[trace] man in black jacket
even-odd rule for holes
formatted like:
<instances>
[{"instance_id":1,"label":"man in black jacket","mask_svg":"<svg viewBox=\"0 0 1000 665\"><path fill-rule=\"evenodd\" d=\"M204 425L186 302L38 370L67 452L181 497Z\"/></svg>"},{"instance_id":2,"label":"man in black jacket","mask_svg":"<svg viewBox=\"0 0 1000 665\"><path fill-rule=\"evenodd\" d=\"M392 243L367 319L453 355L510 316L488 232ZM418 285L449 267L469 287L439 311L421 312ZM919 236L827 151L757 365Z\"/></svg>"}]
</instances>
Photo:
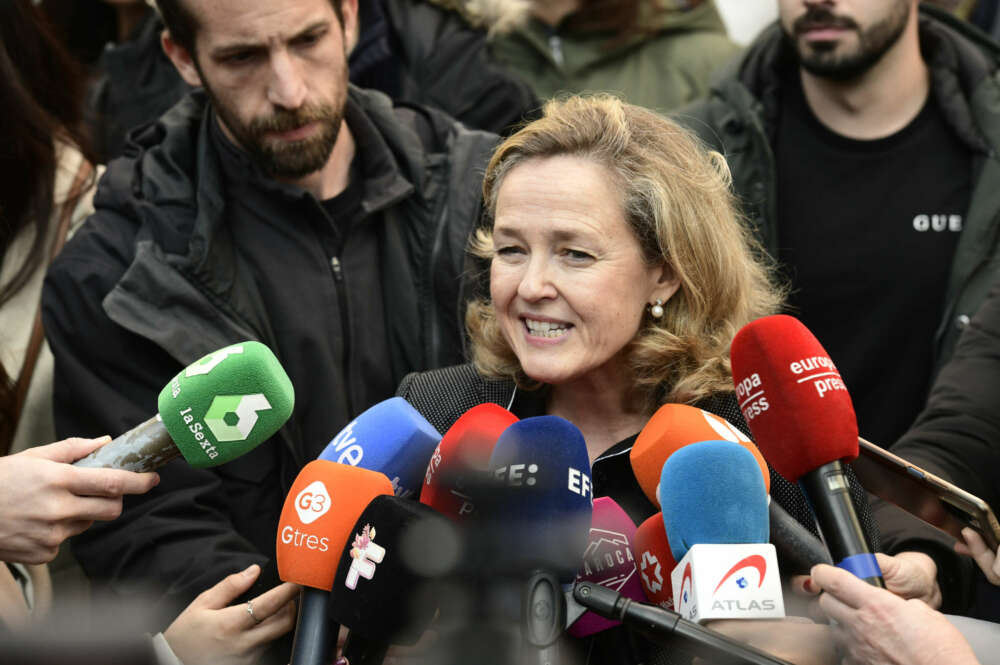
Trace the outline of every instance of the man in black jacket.
<instances>
[{"instance_id":1,"label":"man in black jacket","mask_svg":"<svg viewBox=\"0 0 1000 665\"><path fill-rule=\"evenodd\" d=\"M150 417L160 389L184 366L218 348L240 340L257 339L272 347L291 379L297 396L294 415L271 442L216 470L197 470L178 462L164 468L157 492L127 504L122 518L110 528L93 528L74 542L74 552L89 574L123 595L150 586L175 610L228 574L256 562L264 568L257 589L277 582L273 561L276 525L286 492L297 474L354 415L391 394L406 373L462 360L461 291L465 241L479 214L481 171L496 141L492 134L470 131L437 111L393 106L387 96L348 85L346 46L357 27L357 0L213 1L160 2L168 30L163 46L186 82L202 86L135 137L125 156L111 164L94 200L97 210L50 270L43 297L45 325L56 360L55 412L58 432L119 433Z\"/></svg>"}]
</instances>

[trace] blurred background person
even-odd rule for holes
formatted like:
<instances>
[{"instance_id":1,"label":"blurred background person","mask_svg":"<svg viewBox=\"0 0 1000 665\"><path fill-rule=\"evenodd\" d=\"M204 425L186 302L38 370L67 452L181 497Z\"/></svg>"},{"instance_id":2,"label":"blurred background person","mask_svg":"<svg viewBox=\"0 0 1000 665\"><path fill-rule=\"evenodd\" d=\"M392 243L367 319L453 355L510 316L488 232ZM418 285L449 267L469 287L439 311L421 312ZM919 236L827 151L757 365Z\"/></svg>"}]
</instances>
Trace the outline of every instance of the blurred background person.
<instances>
[{"instance_id":1,"label":"blurred background person","mask_svg":"<svg viewBox=\"0 0 1000 665\"><path fill-rule=\"evenodd\" d=\"M739 47L727 37L726 29L713 0L675 0L665 3L648 0L532 0L525 2L488 3L471 0L431 0L460 12L475 25L486 25L491 32L490 45L496 59L531 86L536 96L544 100L562 93L610 92L630 103L662 111L676 108L705 95L712 73L739 53ZM484 7L502 6L505 10L490 17Z\"/></svg>"}]
</instances>

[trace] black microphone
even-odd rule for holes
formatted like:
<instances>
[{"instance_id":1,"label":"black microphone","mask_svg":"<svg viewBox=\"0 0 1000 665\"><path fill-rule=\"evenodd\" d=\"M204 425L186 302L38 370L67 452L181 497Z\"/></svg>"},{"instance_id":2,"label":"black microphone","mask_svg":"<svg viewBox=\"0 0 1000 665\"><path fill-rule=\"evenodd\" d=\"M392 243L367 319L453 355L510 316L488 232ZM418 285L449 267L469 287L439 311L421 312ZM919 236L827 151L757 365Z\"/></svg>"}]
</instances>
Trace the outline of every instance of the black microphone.
<instances>
[{"instance_id":1,"label":"black microphone","mask_svg":"<svg viewBox=\"0 0 1000 665\"><path fill-rule=\"evenodd\" d=\"M832 559L825 545L814 535L772 498L769 502L770 543L775 546L781 567L787 574L799 574L808 575L812 567L821 563L832 564Z\"/></svg>"},{"instance_id":2,"label":"black microphone","mask_svg":"<svg viewBox=\"0 0 1000 665\"><path fill-rule=\"evenodd\" d=\"M588 582L578 582L574 589L574 598L593 612L610 619L619 621L654 642L668 647L677 645L670 638L677 636L691 643L699 654L709 659L713 664L746 663L753 665L787 665L791 664L690 621L683 619L679 614L650 604L638 603L611 589Z\"/></svg>"}]
</instances>

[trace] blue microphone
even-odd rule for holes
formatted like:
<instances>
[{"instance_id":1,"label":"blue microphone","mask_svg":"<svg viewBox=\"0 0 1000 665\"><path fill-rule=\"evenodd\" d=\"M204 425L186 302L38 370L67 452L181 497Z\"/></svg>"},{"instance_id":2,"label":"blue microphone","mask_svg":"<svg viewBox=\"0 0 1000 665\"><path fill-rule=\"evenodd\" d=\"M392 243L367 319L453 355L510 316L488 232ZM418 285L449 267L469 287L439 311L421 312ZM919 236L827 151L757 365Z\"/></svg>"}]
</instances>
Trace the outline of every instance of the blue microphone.
<instances>
[{"instance_id":1,"label":"blue microphone","mask_svg":"<svg viewBox=\"0 0 1000 665\"><path fill-rule=\"evenodd\" d=\"M419 493L428 462L441 439L440 433L412 406L401 397L394 397L375 404L362 413L335 436L321 453L318 459L351 465L383 473L391 480L396 497L416 497Z\"/></svg>"},{"instance_id":2,"label":"blue microphone","mask_svg":"<svg viewBox=\"0 0 1000 665\"><path fill-rule=\"evenodd\" d=\"M667 539L677 564L671 576L676 611L685 619L702 622L714 619L742 619L775 618L785 616L775 547L769 543L769 521L768 498L758 460L743 444L718 440L700 442L678 449L664 462L658 491Z\"/></svg>"},{"instance_id":3,"label":"blue microphone","mask_svg":"<svg viewBox=\"0 0 1000 665\"><path fill-rule=\"evenodd\" d=\"M496 551L500 572L519 573L524 579L521 596L521 630L526 650L518 662L559 663L556 641L566 626L566 606L563 586L572 582L588 544L593 508L593 496L588 452L581 431L569 422L553 415L522 419L510 425L498 438L490 459L489 468L497 485L484 507L483 515L497 533Z\"/></svg>"},{"instance_id":4,"label":"blue microphone","mask_svg":"<svg viewBox=\"0 0 1000 665\"><path fill-rule=\"evenodd\" d=\"M768 500L759 466L752 453L738 443L719 440L700 442L678 449L665 461L661 474L659 495L668 541L676 561L681 561L690 547L696 544L736 544L769 542Z\"/></svg>"}]
</instances>

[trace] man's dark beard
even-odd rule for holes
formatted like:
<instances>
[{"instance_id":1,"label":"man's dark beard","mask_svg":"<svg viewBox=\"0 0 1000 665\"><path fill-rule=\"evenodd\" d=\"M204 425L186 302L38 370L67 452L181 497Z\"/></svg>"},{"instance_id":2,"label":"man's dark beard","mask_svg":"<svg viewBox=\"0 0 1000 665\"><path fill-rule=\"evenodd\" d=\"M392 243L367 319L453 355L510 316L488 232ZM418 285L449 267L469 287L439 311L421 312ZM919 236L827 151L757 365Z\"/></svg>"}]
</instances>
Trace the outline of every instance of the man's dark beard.
<instances>
[{"instance_id":1,"label":"man's dark beard","mask_svg":"<svg viewBox=\"0 0 1000 665\"><path fill-rule=\"evenodd\" d=\"M269 117L254 118L247 127L236 125L220 114L240 144L266 175L279 178L298 179L321 169L328 161L336 142L343 118L343 110L336 111L329 105L299 107L293 111L279 110ZM279 143L267 135L272 132L284 132L296 129L312 122L319 122L318 132L301 140Z\"/></svg>"},{"instance_id":2,"label":"man's dark beard","mask_svg":"<svg viewBox=\"0 0 1000 665\"><path fill-rule=\"evenodd\" d=\"M215 111L238 143L265 174L271 177L295 180L317 171L327 163L337 139L344 115L343 102L338 109L329 104L304 106L294 110L281 109L269 116L255 118L246 126L219 101L209 86L203 85ZM302 140L277 143L265 140L269 132L283 132L295 129L311 122L318 122L320 126L314 134Z\"/></svg>"},{"instance_id":3,"label":"man's dark beard","mask_svg":"<svg viewBox=\"0 0 1000 665\"><path fill-rule=\"evenodd\" d=\"M798 53L801 66L810 73L816 76L841 81L852 80L867 72L900 38L909 19L910 5L906 0L897 0L888 17L862 31L853 19L834 15L829 8L820 6L809 6L806 13L797 19L792 27L793 33L784 32L785 39ZM819 42L799 48L796 37L815 27L841 28L857 31L859 44L855 52L837 56L834 51L836 44Z\"/></svg>"}]
</instances>

